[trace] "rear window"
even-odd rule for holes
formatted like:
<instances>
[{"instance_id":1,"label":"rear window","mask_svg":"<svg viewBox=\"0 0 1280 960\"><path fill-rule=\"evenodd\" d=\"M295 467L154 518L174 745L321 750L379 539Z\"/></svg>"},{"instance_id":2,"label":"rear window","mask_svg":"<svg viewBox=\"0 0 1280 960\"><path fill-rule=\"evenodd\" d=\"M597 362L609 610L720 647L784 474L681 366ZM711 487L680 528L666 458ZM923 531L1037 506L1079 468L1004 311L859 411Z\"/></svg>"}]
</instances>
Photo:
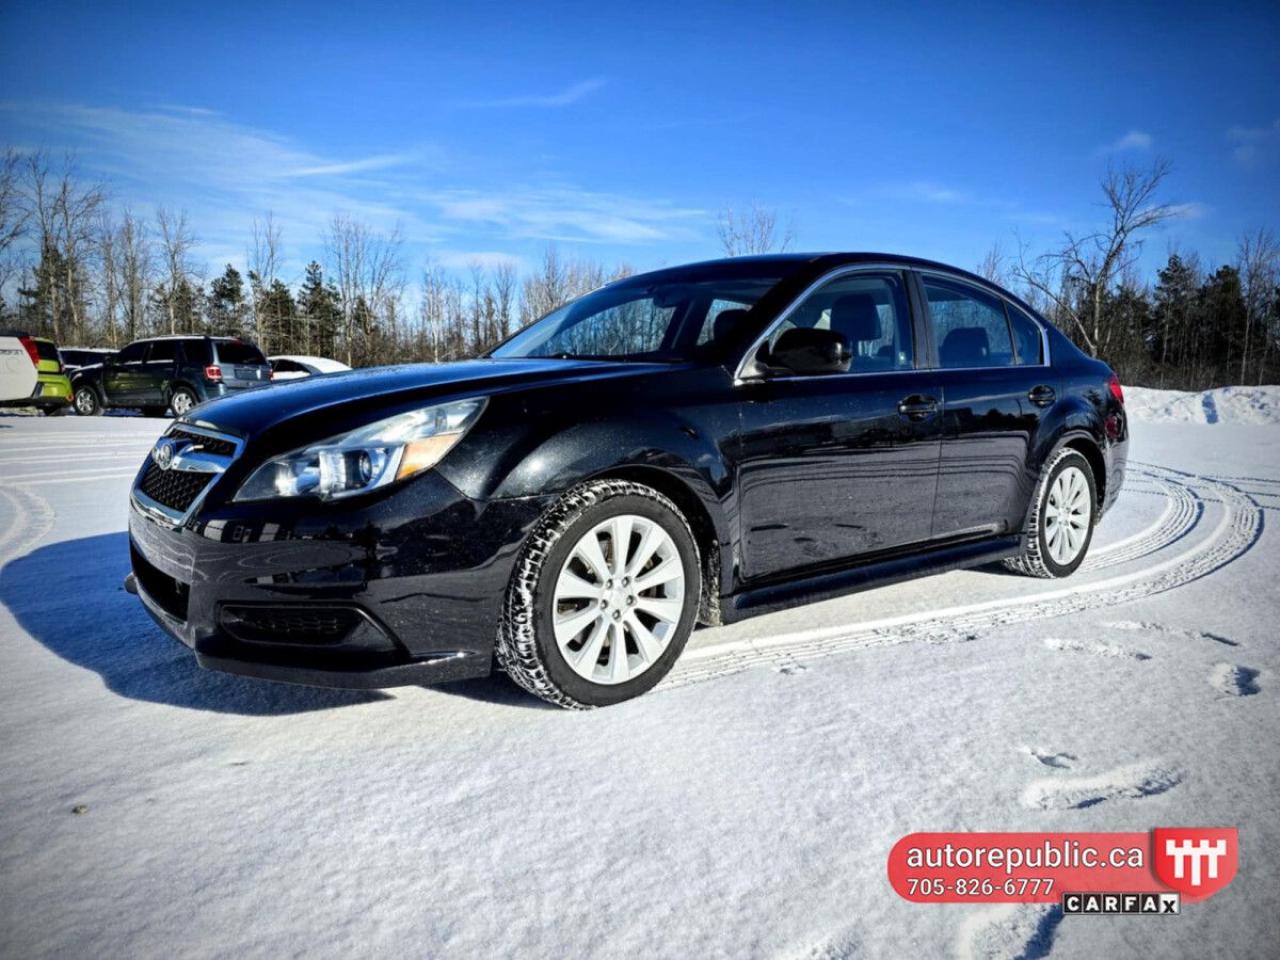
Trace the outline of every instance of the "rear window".
<instances>
[{"instance_id":1,"label":"rear window","mask_svg":"<svg viewBox=\"0 0 1280 960\"><path fill-rule=\"evenodd\" d=\"M58 350L56 344L50 341L36 339L34 342L36 346L38 355L42 360L49 361L61 362Z\"/></svg>"},{"instance_id":2,"label":"rear window","mask_svg":"<svg viewBox=\"0 0 1280 960\"><path fill-rule=\"evenodd\" d=\"M217 362L226 364L239 365L267 365L267 361L259 349L254 345L240 341L217 341L215 345L217 356Z\"/></svg>"}]
</instances>

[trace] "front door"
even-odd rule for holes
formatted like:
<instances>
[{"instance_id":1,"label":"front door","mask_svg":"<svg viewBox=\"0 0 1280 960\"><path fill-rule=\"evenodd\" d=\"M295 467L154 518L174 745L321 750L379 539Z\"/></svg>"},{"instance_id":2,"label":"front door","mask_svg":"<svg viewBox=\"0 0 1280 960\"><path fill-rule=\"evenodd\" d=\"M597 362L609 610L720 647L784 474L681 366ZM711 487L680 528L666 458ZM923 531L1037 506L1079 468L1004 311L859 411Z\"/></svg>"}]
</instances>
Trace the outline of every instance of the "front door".
<instances>
[{"instance_id":1,"label":"front door","mask_svg":"<svg viewBox=\"0 0 1280 960\"><path fill-rule=\"evenodd\" d=\"M783 318L770 335L770 343L792 326L815 326L836 330L846 335L854 358L849 373L806 376L780 376L738 386L744 396L738 482L743 553L739 561L744 579L755 580L831 565L929 538L940 443L937 372L917 369L906 276L894 271L859 271L830 281Z\"/></svg>"},{"instance_id":2,"label":"front door","mask_svg":"<svg viewBox=\"0 0 1280 960\"><path fill-rule=\"evenodd\" d=\"M145 340L127 345L104 365L102 379L104 393L109 403L118 403L137 400L142 392L143 370L148 344Z\"/></svg>"}]
</instances>

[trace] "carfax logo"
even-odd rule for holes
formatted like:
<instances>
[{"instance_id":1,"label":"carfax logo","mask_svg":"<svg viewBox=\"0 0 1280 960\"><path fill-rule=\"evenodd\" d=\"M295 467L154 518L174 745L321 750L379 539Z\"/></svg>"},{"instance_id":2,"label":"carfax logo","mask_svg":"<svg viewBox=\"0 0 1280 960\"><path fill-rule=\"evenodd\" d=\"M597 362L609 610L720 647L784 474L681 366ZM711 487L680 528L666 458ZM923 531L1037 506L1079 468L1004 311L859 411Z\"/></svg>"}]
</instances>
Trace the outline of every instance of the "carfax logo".
<instances>
[{"instance_id":1,"label":"carfax logo","mask_svg":"<svg viewBox=\"0 0 1280 960\"><path fill-rule=\"evenodd\" d=\"M1122 893L1069 893L1064 893L1062 904L1064 914L1099 915L1132 914L1161 915L1178 915L1180 911L1180 895L1176 893L1162 892Z\"/></svg>"}]
</instances>

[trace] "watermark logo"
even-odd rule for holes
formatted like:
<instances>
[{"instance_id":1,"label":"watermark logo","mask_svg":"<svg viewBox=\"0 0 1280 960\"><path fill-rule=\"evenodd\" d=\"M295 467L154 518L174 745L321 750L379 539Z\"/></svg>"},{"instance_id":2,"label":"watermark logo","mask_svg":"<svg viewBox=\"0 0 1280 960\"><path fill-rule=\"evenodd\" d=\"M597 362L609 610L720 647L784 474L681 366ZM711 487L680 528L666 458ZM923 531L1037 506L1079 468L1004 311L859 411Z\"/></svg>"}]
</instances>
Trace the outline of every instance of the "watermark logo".
<instances>
[{"instance_id":1,"label":"watermark logo","mask_svg":"<svg viewBox=\"0 0 1280 960\"><path fill-rule=\"evenodd\" d=\"M1164 885L1184 895L1198 899L1210 896L1225 887L1235 876L1238 864L1238 832L1236 828L1156 828L1153 832L1153 865L1156 875Z\"/></svg>"}]
</instances>

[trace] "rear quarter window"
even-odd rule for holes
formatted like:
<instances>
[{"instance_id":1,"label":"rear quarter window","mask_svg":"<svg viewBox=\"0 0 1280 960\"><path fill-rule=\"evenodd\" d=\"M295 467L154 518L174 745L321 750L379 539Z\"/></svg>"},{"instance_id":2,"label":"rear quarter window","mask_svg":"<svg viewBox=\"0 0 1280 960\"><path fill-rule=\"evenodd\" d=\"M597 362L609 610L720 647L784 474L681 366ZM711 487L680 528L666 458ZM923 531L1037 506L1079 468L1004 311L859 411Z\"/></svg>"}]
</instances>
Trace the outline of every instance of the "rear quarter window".
<instances>
[{"instance_id":1,"label":"rear quarter window","mask_svg":"<svg viewBox=\"0 0 1280 960\"><path fill-rule=\"evenodd\" d=\"M217 362L232 365L268 365L265 357L257 347L251 344L240 341L219 341L214 344L217 356Z\"/></svg>"},{"instance_id":2,"label":"rear quarter window","mask_svg":"<svg viewBox=\"0 0 1280 960\"><path fill-rule=\"evenodd\" d=\"M1032 319L1011 304L1005 304L1012 330L1017 351L1017 362L1021 365L1038 365L1043 363L1043 342L1040 328Z\"/></svg>"},{"instance_id":3,"label":"rear quarter window","mask_svg":"<svg viewBox=\"0 0 1280 960\"><path fill-rule=\"evenodd\" d=\"M61 362L57 346L53 342L38 339L34 341L36 346L38 355L42 360L49 361Z\"/></svg>"}]
</instances>

